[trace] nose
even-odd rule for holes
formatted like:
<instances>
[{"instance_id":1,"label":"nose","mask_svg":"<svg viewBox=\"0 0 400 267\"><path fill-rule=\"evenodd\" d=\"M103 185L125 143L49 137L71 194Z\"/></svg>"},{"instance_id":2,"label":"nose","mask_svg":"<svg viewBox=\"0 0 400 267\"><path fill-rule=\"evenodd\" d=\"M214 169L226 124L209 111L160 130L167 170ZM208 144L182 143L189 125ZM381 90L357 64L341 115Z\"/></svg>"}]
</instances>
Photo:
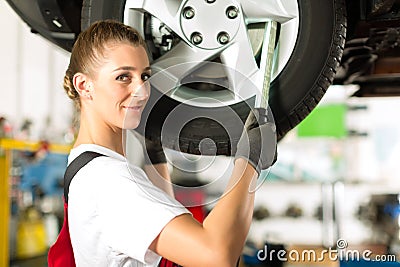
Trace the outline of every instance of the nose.
<instances>
[{"instance_id":1,"label":"nose","mask_svg":"<svg viewBox=\"0 0 400 267\"><path fill-rule=\"evenodd\" d=\"M141 82L141 83L134 85L132 90L130 95L138 100L145 100L149 98L150 90L150 84L147 82Z\"/></svg>"}]
</instances>

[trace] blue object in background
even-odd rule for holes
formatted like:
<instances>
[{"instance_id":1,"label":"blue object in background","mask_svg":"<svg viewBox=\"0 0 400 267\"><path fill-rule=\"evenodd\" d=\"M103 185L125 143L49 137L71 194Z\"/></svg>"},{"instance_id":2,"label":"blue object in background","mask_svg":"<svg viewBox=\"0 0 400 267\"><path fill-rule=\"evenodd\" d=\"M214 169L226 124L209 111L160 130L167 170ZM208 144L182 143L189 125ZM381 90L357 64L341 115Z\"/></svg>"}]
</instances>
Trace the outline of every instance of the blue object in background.
<instances>
[{"instance_id":1,"label":"blue object in background","mask_svg":"<svg viewBox=\"0 0 400 267\"><path fill-rule=\"evenodd\" d=\"M43 159L29 163L23 164L22 169L21 190L26 191L32 191L35 187L39 187L42 192L47 195L61 195L63 191L63 178L64 174L67 164L68 155L64 154L51 153L47 153Z\"/></svg>"},{"instance_id":2,"label":"blue object in background","mask_svg":"<svg viewBox=\"0 0 400 267\"><path fill-rule=\"evenodd\" d=\"M384 213L390 215L393 219L397 219L399 217L400 213L400 206L397 204L385 204L385 205L383 209Z\"/></svg>"}]
</instances>

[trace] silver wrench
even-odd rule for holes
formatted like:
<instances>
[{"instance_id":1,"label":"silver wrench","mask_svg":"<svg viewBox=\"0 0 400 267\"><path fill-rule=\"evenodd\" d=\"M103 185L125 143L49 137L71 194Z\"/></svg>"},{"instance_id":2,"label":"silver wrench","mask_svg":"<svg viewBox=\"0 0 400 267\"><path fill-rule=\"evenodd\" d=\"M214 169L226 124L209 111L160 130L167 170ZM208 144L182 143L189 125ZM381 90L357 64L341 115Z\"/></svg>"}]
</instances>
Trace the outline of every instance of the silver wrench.
<instances>
[{"instance_id":1,"label":"silver wrench","mask_svg":"<svg viewBox=\"0 0 400 267\"><path fill-rule=\"evenodd\" d=\"M260 71L258 79L256 86L261 89L257 92L259 92L256 96L255 104L254 109L258 110L260 115L259 122L260 124L265 123L267 119L268 110L268 103L272 71L274 54L276 36L277 28L277 21L267 21L265 27L264 36L261 54Z\"/></svg>"}]
</instances>

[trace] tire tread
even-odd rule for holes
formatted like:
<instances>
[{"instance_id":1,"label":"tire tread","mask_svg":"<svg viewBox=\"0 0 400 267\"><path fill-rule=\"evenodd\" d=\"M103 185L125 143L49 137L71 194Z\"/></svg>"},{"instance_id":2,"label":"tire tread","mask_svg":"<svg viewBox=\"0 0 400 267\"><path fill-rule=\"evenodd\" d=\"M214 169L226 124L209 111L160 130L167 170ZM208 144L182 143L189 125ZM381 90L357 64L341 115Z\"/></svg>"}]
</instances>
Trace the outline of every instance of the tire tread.
<instances>
[{"instance_id":1,"label":"tire tread","mask_svg":"<svg viewBox=\"0 0 400 267\"><path fill-rule=\"evenodd\" d=\"M293 110L286 118L286 120L281 120L277 126L278 139L282 139L286 134L289 131L302 121L317 105L322 98L333 81L336 71L339 66L344 49L346 32L347 29L346 24L346 13L345 0L335 0L336 13L334 38L330 48L329 58L328 58L324 68L321 72L319 79L315 82L313 86L305 96L302 101L299 102Z\"/></svg>"}]
</instances>

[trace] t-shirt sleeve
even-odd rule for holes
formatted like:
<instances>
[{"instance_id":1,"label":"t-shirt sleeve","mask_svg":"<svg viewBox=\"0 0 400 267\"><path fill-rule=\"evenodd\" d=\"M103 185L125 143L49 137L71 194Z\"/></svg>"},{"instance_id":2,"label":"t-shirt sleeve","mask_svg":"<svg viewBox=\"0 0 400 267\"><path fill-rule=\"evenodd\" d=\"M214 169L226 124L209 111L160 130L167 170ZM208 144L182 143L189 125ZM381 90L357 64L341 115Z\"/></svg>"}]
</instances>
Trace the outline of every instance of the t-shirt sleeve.
<instances>
[{"instance_id":1,"label":"t-shirt sleeve","mask_svg":"<svg viewBox=\"0 0 400 267\"><path fill-rule=\"evenodd\" d=\"M175 217L185 213L190 213L183 205L152 184L141 170L137 168L125 166L124 171L119 169L120 175L112 175L108 173L112 178L105 177L103 187L107 191L102 194L98 209L104 235L109 244L113 250L127 255L137 260L147 264L152 264L160 258L148 249L151 243L159 234L169 221L170 222Z\"/></svg>"}]
</instances>

